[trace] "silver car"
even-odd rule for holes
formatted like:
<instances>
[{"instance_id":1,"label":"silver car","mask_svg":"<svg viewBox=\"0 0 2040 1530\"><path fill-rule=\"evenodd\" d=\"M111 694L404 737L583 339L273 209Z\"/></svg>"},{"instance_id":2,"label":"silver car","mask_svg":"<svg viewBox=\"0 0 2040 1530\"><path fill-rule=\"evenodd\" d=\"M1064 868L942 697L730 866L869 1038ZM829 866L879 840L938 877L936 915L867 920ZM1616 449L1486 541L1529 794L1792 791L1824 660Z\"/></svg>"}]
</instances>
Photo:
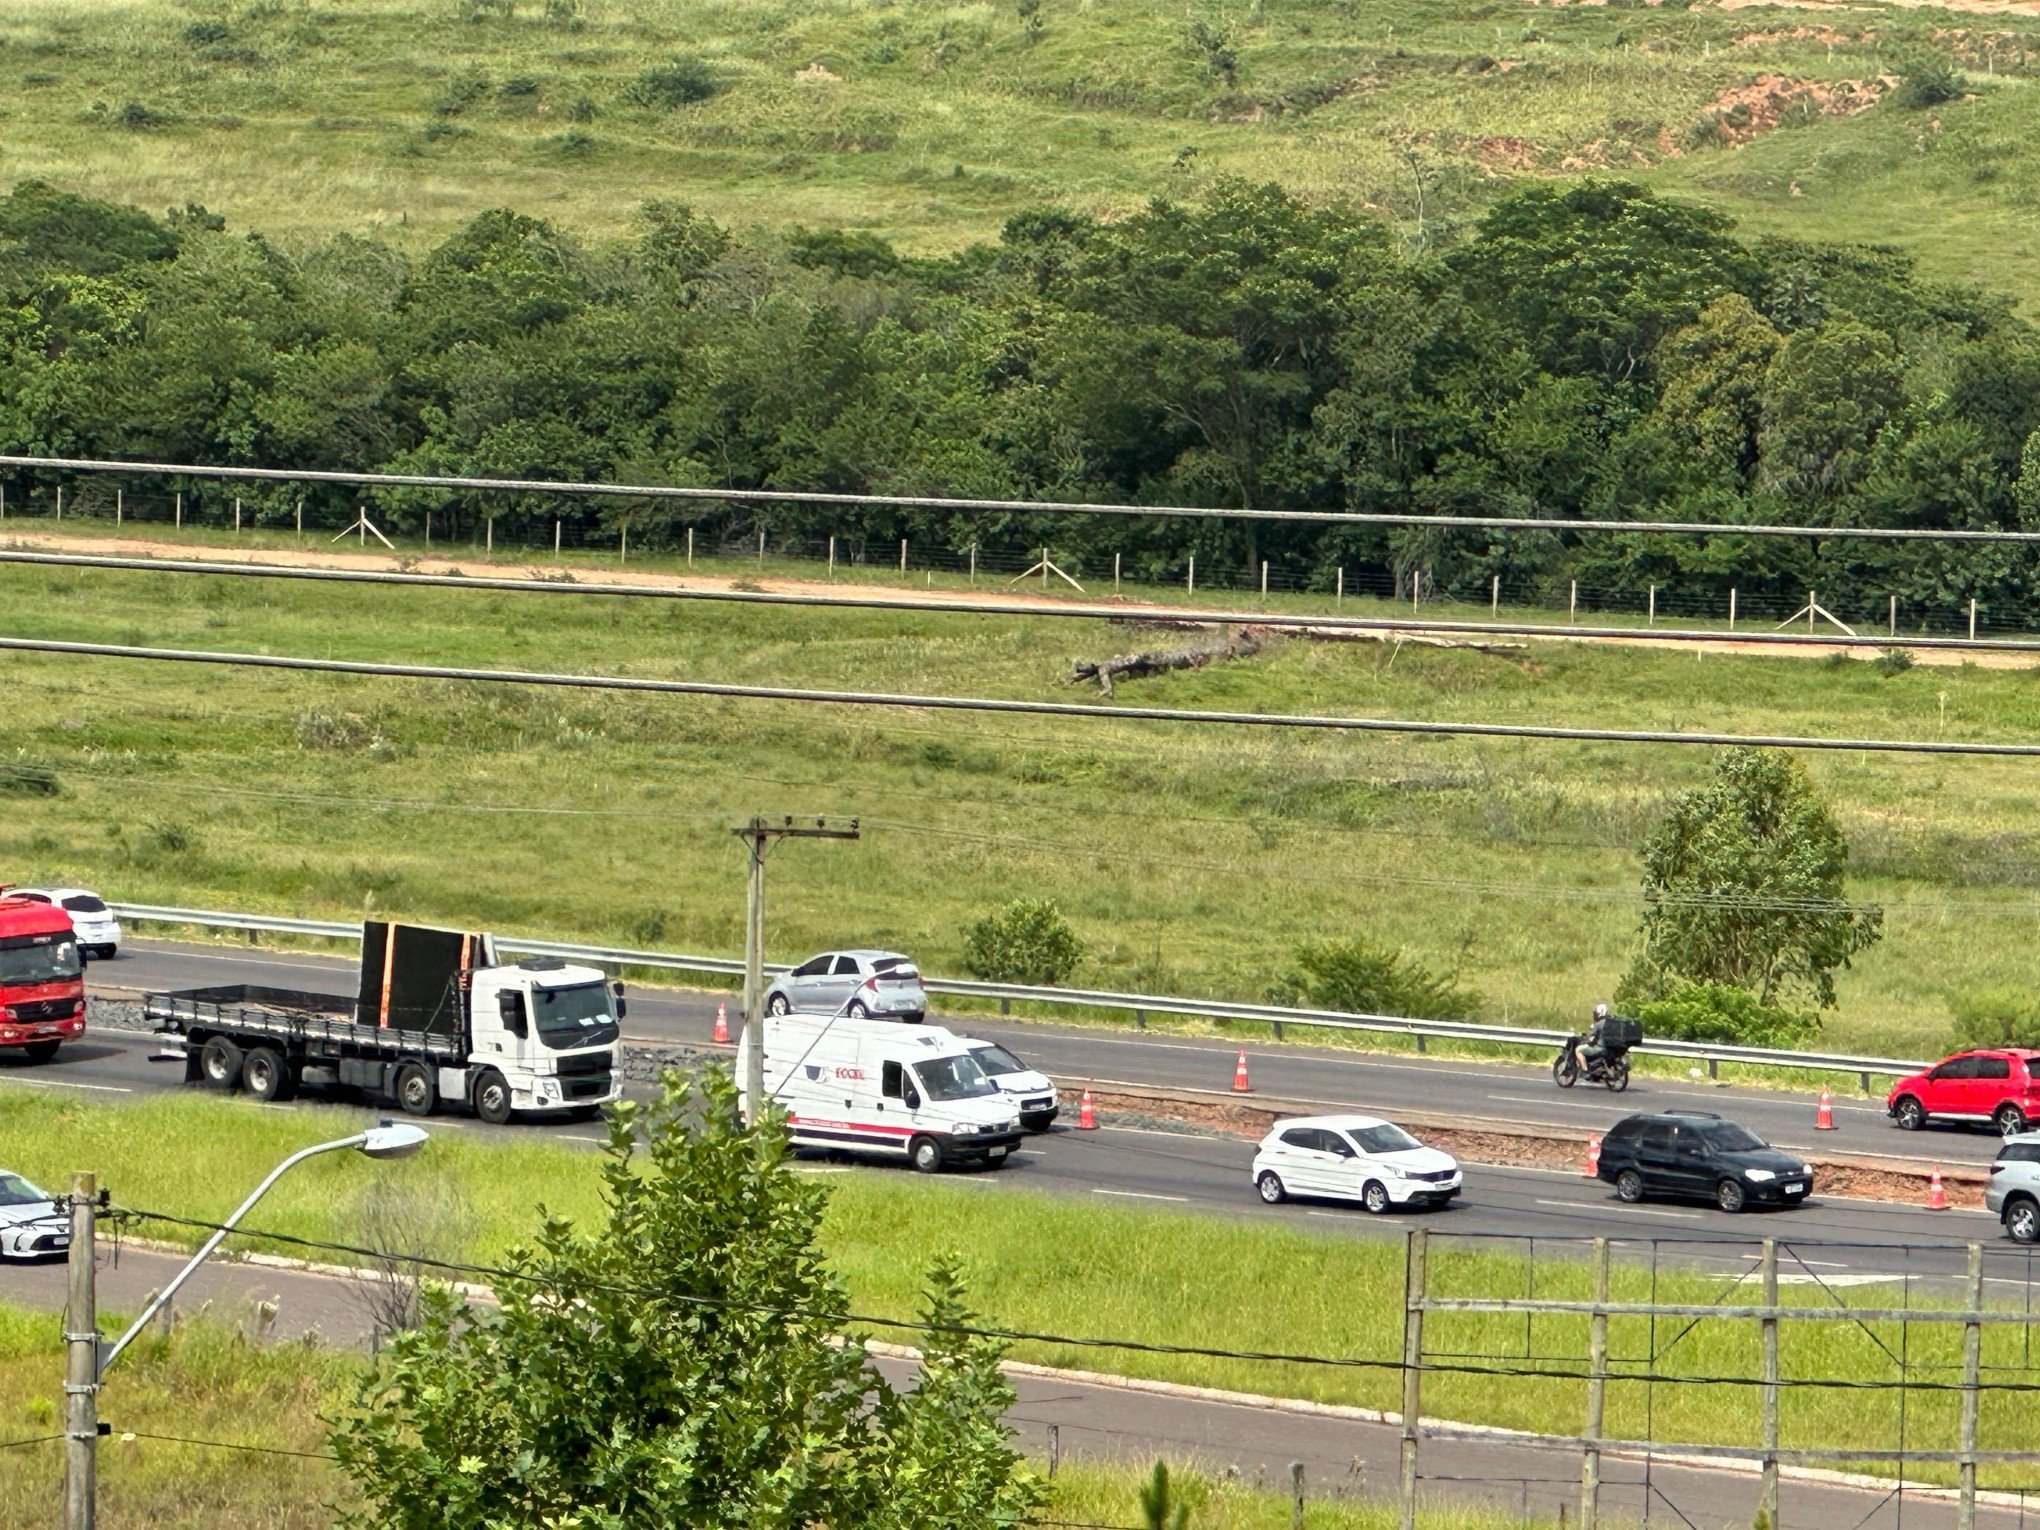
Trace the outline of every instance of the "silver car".
<instances>
[{"instance_id":1,"label":"silver car","mask_svg":"<svg viewBox=\"0 0 2040 1530\"><path fill-rule=\"evenodd\" d=\"M852 1018L884 1018L916 1023L926 1018L927 998L918 969L909 956L882 950L849 950L819 954L774 980L766 991L765 1004L768 1014L782 1015L795 1011L844 1014Z\"/></svg>"},{"instance_id":2,"label":"silver car","mask_svg":"<svg viewBox=\"0 0 2040 1530\"><path fill-rule=\"evenodd\" d=\"M49 1259L67 1255L70 1245L69 1217L59 1211L54 1198L18 1175L0 1170L0 1258L24 1260Z\"/></svg>"},{"instance_id":3,"label":"silver car","mask_svg":"<svg viewBox=\"0 0 2040 1530\"><path fill-rule=\"evenodd\" d=\"M2006 1138L1994 1162L1985 1194L1987 1209L1999 1215L2012 1240L2029 1245L2040 1240L2040 1131L2018 1133Z\"/></svg>"}]
</instances>

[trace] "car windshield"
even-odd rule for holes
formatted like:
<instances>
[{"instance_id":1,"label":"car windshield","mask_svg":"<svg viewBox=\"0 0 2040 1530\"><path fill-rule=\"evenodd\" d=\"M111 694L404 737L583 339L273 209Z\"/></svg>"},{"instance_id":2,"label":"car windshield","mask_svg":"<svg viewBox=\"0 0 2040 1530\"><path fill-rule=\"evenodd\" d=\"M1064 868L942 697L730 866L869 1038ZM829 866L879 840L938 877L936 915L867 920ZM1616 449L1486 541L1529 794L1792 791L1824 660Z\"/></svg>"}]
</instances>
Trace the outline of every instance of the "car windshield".
<instances>
[{"instance_id":1,"label":"car windshield","mask_svg":"<svg viewBox=\"0 0 2040 1530\"><path fill-rule=\"evenodd\" d=\"M1019 1059L999 1045L990 1044L972 1049L972 1054L986 1073L994 1076L1027 1071Z\"/></svg>"},{"instance_id":2,"label":"car windshield","mask_svg":"<svg viewBox=\"0 0 2040 1530\"><path fill-rule=\"evenodd\" d=\"M0 942L0 984L22 985L75 979L81 975L82 968L75 940L66 936L43 943Z\"/></svg>"},{"instance_id":3,"label":"car windshield","mask_svg":"<svg viewBox=\"0 0 2040 1530\"><path fill-rule=\"evenodd\" d=\"M935 1101L953 1101L996 1094L997 1090L974 1058L967 1054L951 1057L930 1059L914 1063L914 1070L926 1094Z\"/></svg>"},{"instance_id":4,"label":"car windshield","mask_svg":"<svg viewBox=\"0 0 2040 1530\"><path fill-rule=\"evenodd\" d=\"M612 1010L609 990L601 981L554 988L534 989L535 1021L538 1033L548 1046L558 1050L611 1043L618 1037L618 1027Z\"/></svg>"},{"instance_id":5,"label":"car windshield","mask_svg":"<svg viewBox=\"0 0 2040 1530\"><path fill-rule=\"evenodd\" d=\"M1377 1154L1405 1151L1422 1147L1422 1143L1400 1127L1385 1123L1374 1127L1353 1129L1349 1134L1363 1153Z\"/></svg>"},{"instance_id":6,"label":"car windshield","mask_svg":"<svg viewBox=\"0 0 2040 1530\"><path fill-rule=\"evenodd\" d=\"M62 905L68 912L88 914L102 914L108 911L107 906L101 898L91 894L80 894L62 899Z\"/></svg>"},{"instance_id":7,"label":"car windshield","mask_svg":"<svg viewBox=\"0 0 2040 1530\"><path fill-rule=\"evenodd\" d=\"M1737 1152L1760 1150L1768 1146L1762 1140L1735 1123L1721 1123L1702 1129L1698 1135L1718 1151Z\"/></svg>"},{"instance_id":8,"label":"car windshield","mask_svg":"<svg viewBox=\"0 0 2040 1530\"><path fill-rule=\"evenodd\" d=\"M49 1203L53 1200L49 1195L18 1175L0 1172L0 1207L30 1205L40 1203Z\"/></svg>"}]
</instances>

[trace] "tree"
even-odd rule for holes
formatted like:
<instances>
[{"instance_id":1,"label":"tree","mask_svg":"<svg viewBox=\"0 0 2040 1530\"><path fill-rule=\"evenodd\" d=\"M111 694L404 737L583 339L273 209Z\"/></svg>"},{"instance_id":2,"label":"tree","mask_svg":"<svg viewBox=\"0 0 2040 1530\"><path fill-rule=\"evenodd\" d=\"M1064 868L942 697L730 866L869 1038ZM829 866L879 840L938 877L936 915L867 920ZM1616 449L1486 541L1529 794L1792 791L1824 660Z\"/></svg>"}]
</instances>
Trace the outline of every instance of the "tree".
<instances>
[{"instance_id":1,"label":"tree","mask_svg":"<svg viewBox=\"0 0 2040 1530\"><path fill-rule=\"evenodd\" d=\"M752 1131L736 1125L736 1087L718 1069L696 1084L670 1072L651 1107L616 1106L601 1174L603 1215L588 1232L548 1215L533 1243L509 1254L494 1311L436 1289L425 1293L419 1328L398 1338L334 1430L333 1445L367 1501L355 1524L400 1530L491 1530L504 1524L614 1530L646 1525L794 1530L813 1524L987 1530L1021 1523L1038 1501L1034 1480L1020 1472L997 1419L1010 1397L998 1375L999 1344L971 1336L953 1264L934 1269L923 1396L900 1397L843 1335L848 1300L815 1246L826 1192L790 1171L783 1122L771 1115Z\"/></svg>"},{"instance_id":2,"label":"tree","mask_svg":"<svg viewBox=\"0 0 2040 1530\"><path fill-rule=\"evenodd\" d=\"M1082 960L1084 945L1053 901L1017 899L966 929L963 954L966 968L985 981L1045 985L1062 983Z\"/></svg>"},{"instance_id":3,"label":"tree","mask_svg":"<svg viewBox=\"0 0 2040 1530\"><path fill-rule=\"evenodd\" d=\"M1146 1530L1186 1530L1190 1522L1191 1506L1186 1497L1173 1483L1166 1462L1158 1459L1155 1463L1148 1481L1141 1486L1138 1492L1139 1505Z\"/></svg>"},{"instance_id":4,"label":"tree","mask_svg":"<svg viewBox=\"0 0 2040 1530\"><path fill-rule=\"evenodd\" d=\"M1740 747L1720 752L1712 781L1678 799L1644 844L1644 908L1640 947L1621 989L1626 1002L1656 999L1683 983L1732 985L1753 992L1767 1006L1788 995L1803 996L1824 1009L1835 1004L1834 973L1881 936L1881 909L1850 904L1843 895L1847 847L1837 823L1799 764L1783 751Z\"/></svg>"}]
</instances>

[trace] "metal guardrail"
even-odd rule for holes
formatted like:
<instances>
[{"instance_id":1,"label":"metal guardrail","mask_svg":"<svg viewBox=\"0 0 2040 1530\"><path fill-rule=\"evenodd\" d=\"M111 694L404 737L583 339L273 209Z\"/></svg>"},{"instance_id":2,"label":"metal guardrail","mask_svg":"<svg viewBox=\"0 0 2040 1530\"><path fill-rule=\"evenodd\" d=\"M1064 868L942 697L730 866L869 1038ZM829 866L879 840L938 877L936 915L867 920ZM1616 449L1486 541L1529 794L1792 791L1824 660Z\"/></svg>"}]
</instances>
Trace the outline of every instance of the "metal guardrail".
<instances>
[{"instance_id":1,"label":"metal guardrail","mask_svg":"<svg viewBox=\"0 0 2040 1530\"><path fill-rule=\"evenodd\" d=\"M1149 1013L1268 1023L1280 1034L1286 1026L1411 1036L1421 1050L1427 1037L1550 1050L1567 1039L1568 1031L1095 990L1045 987L923 977L930 994L1130 1012L1143 1021ZM1926 1069L1930 1062L1663 1039L1644 1041L1635 1051L1705 1063L1712 1071L1722 1062L1858 1074L1867 1090L1871 1076L1899 1077ZM741 960L498 936L495 946L506 953L548 956L594 964L740 976L745 968ZM359 939L359 926L344 923L163 906L117 903L109 905L117 916L129 921L292 934L338 939ZM785 964L767 964L768 975L790 970Z\"/></svg>"}]
</instances>

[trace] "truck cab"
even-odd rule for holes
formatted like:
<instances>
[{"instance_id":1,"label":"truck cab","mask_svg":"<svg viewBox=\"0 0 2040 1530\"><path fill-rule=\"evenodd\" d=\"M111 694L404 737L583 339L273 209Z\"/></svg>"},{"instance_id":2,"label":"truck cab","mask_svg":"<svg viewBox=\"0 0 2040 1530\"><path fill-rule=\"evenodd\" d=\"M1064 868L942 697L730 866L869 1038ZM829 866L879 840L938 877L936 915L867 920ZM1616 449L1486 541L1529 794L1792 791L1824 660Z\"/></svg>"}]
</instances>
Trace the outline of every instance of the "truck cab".
<instances>
[{"instance_id":1,"label":"truck cab","mask_svg":"<svg viewBox=\"0 0 2040 1530\"><path fill-rule=\"evenodd\" d=\"M0 887L0 1049L21 1051L32 1063L51 1061L64 1041L80 1037L84 1032L86 1003L82 959L71 918L61 907L45 902L11 896Z\"/></svg>"},{"instance_id":2,"label":"truck cab","mask_svg":"<svg viewBox=\"0 0 2040 1530\"><path fill-rule=\"evenodd\" d=\"M441 1094L470 1095L478 1113L493 1120L498 1110L545 1114L564 1112L588 1113L620 1096L622 1081L616 1063L624 1003L620 984L612 984L598 968L565 964L553 958L529 957L514 965L478 968L472 972L470 1049L466 1070L442 1069ZM508 1096L506 1104L486 1097L491 1072L500 1075Z\"/></svg>"}]
</instances>

